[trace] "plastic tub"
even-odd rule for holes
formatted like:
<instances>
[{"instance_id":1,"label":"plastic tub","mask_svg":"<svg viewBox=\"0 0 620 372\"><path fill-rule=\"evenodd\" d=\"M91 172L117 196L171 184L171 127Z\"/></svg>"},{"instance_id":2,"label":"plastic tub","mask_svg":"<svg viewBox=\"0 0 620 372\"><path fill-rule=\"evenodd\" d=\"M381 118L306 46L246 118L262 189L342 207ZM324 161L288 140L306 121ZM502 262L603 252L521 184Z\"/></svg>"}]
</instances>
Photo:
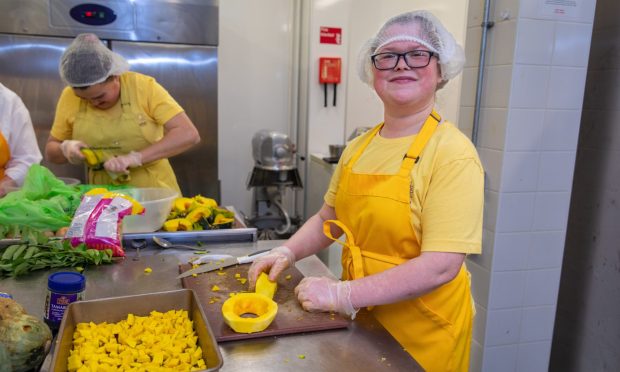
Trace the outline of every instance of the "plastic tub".
<instances>
[{"instance_id":1,"label":"plastic tub","mask_svg":"<svg viewBox=\"0 0 620 372\"><path fill-rule=\"evenodd\" d=\"M144 206L145 210L143 215L126 216L123 220L122 233L140 233L153 232L160 229L165 221L171 210L173 201L177 198L178 194L176 191L165 188L132 188L128 189L118 190L118 192L126 194L134 198Z\"/></svg>"}]
</instances>

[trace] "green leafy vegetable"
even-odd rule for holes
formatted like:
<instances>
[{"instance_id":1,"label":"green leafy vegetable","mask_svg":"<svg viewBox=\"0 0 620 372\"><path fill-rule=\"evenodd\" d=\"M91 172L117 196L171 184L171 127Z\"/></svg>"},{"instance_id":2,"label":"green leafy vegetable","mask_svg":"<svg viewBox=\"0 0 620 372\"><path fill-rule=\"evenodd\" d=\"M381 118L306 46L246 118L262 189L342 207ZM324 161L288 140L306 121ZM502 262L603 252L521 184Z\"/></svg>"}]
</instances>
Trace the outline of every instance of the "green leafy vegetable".
<instances>
[{"instance_id":1,"label":"green leafy vegetable","mask_svg":"<svg viewBox=\"0 0 620 372\"><path fill-rule=\"evenodd\" d=\"M32 271L43 269L62 267L68 267L92 265L98 265L112 262L112 250L108 249L104 250L88 249L83 243L73 248L68 241L57 239L51 240L43 235L32 234L28 238L28 243L11 245L5 249L0 258L0 277L4 277L9 276L14 277L22 275Z\"/></svg>"}]
</instances>

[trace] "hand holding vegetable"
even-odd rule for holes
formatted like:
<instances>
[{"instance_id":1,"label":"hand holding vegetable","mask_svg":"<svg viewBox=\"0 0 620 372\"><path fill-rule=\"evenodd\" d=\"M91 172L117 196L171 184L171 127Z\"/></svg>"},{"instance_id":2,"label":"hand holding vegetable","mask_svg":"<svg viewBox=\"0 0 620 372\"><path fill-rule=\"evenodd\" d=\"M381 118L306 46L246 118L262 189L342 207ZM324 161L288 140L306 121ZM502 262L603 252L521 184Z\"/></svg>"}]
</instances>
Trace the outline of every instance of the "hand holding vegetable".
<instances>
[{"instance_id":1,"label":"hand holding vegetable","mask_svg":"<svg viewBox=\"0 0 620 372\"><path fill-rule=\"evenodd\" d=\"M295 293L304 310L312 312L323 311L334 311L350 317L354 319L358 310L353 307L350 297L351 289L349 281L339 281L324 277L305 277L295 289Z\"/></svg>"},{"instance_id":2,"label":"hand holding vegetable","mask_svg":"<svg viewBox=\"0 0 620 372\"><path fill-rule=\"evenodd\" d=\"M84 160L84 156L80 150L83 148L88 147L88 145L81 141L75 140L65 140L60 144L60 148L64 157L72 164L81 164Z\"/></svg>"},{"instance_id":3,"label":"hand holding vegetable","mask_svg":"<svg viewBox=\"0 0 620 372\"><path fill-rule=\"evenodd\" d=\"M142 154L139 152L132 151L126 155L116 156L107 160L104 164L104 168L110 172L121 173L126 173L128 170L128 168L133 168L137 167L142 166Z\"/></svg>"},{"instance_id":4,"label":"hand holding vegetable","mask_svg":"<svg viewBox=\"0 0 620 372\"><path fill-rule=\"evenodd\" d=\"M261 272L265 272L269 274L269 279L272 281L276 281L279 275L288 268L293 266L295 262L295 255L287 246L280 246L271 250L269 254L263 256L256 259L252 264L248 271L249 285L250 290L254 290L256 281Z\"/></svg>"}]
</instances>

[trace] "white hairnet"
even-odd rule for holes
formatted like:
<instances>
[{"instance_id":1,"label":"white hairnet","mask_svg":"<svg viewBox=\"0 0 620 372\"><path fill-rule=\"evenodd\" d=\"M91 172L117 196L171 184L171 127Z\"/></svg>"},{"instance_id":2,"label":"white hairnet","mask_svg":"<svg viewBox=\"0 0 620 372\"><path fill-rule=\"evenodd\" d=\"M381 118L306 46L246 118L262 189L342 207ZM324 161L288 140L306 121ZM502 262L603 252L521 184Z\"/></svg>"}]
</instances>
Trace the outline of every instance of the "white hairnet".
<instances>
[{"instance_id":1,"label":"white hairnet","mask_svg":"<svg viewBox=\"0 0 620 372\"><path fill-rule=\"evenodd\" d=\"M102 43L97 36L91 33L79 34L67 48L61 57L60 61L59 70L61 78L65 83L72 87L87 87L104 81L110 76L115 75L119 75L129 70L129 64L123 57L118 54L113 52Z\"/></svg>"},{"instance_id":2,"label":"white hairnet","mask_svg":"<svg viewBox=\"0 0 620 372\"><path fill-rule=\"evenodd\" d=\"M360 79L371 86L373 82L373 68L371 57L381 48L395 41L415 41L425 46L431 51L438 53L442 81L446 82L460 73L465 63L464 53L462 48L434 15L427 11L414 11L395 16L388 20L381 28L374 37L368 40L362 47L358 56L358 72Z\"/></svg>"}]
</instances>

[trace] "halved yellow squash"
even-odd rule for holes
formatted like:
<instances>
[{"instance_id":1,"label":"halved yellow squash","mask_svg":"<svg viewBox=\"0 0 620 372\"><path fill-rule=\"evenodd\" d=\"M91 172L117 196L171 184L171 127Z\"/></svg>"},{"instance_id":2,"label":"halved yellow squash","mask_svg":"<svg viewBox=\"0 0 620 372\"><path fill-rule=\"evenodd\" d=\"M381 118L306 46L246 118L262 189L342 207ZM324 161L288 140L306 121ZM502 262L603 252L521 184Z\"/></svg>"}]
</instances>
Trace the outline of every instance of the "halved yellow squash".
<instances>
[{"instance_id":1,"label":"halved yellow squash","mask_svg":"<svg viewBox=\"0 0 620 372\"><path fill-rule=\"evenodd\" d=\"M278 306L273 300L260 293L239 293L225 301L222 307L222 311L224 322L232 328L236 333L253 333L265 330L271 323L277 314ZM243 315L248 315L254 317L243 317Z\"/></svg>"}]
</instances>

